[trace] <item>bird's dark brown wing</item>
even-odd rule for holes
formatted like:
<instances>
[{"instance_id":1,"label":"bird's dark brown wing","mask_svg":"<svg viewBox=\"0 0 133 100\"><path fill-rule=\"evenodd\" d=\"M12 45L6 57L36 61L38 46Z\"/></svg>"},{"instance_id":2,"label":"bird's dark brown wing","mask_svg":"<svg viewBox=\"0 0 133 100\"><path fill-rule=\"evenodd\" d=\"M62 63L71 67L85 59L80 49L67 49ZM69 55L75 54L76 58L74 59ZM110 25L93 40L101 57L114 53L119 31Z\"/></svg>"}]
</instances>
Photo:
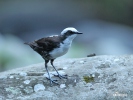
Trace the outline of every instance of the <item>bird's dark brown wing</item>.
<instances>
[{"instance_id":1,"label":"bird's dark brown wing","mask_svg":"<svg viewBox=\"0 0 133 100\"><path fill-rule=\"evenodd\" d=\"M28 43L24 43L28 45L32 48L32 49L38 53L44 58L48 58L49 54L49 52L53 50L54 48L58 48L60 46L60 42L64 43L62 42L64 38L61 37L63 36L52 36L54 37L49 37L38 39L40 40L35 40L35 41Z\"/></svg>"},{"instance_id":2,"label":"bird's dark brown wing","mask_svg":"<svg viewBox=\"0 0 133 100\"><path fill-rule=\"evenodd\" d=\"M48 52L53 50L53 49L57 47L57 49L60 45L60 43L61 39L57 36L52 36L54 37L50 37L42 38L33 42L37 43L37 45L41 48L43 48L43 50Z\"/></svg>"}]
</instances>

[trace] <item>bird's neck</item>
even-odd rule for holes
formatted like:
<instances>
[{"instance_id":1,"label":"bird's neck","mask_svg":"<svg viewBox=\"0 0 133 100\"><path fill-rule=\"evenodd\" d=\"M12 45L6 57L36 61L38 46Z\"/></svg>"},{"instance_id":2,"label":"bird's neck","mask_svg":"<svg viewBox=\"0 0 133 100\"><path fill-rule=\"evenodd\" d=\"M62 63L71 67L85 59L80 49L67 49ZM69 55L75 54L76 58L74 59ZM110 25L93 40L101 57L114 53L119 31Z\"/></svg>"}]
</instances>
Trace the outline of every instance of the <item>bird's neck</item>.
<instances>
[{"instance_id":1,"label":"bird's neck","mask_svg":"<svg viewBox=\"0 0 133 100\"><path fill-rule=\"evenodd\" d=\"M71 44L73 40L77 35L76 34L66 37L62 36L62 42L65 44Z\"/></svg>"}]
</instances>

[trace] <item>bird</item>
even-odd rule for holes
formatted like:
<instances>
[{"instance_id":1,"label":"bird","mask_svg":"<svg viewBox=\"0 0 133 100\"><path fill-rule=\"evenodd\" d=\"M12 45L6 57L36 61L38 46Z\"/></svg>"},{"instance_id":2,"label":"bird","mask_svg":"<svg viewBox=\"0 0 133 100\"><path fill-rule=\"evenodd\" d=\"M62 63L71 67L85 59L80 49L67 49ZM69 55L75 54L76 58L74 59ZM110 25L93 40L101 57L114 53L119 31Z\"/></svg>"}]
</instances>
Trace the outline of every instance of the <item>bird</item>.
<instances>
[{"instance_id":1,"label":"bird","mask_svg":"<svg viewBox=\"0 0 133 100\"><path fill-rule=\"evenodd\" d=\"M39 54L40 54L43 59L44 59L45 63L44 65L48 75L48 79L50 80L50 84L52 87L53 83L58 84L57 80L53 80L50 76L48 69L48 66L47 65L50 60L50 62L51 64L54 69L57 73L59 75L55 75L61 79L62 78L68 79L66 78L68 77L59 74L59 73L55 67L53 63L55 59L67 53L69 49L71 46L73 39L79 34L83 34L82 32L76 31L78 30L73 27L68 27L66 28L62 31L60 35L55 35L47 37L42 38L34 41L33 42L29 42L23 43L29 45L31 48Z\"/></svg>"}]
</instances>

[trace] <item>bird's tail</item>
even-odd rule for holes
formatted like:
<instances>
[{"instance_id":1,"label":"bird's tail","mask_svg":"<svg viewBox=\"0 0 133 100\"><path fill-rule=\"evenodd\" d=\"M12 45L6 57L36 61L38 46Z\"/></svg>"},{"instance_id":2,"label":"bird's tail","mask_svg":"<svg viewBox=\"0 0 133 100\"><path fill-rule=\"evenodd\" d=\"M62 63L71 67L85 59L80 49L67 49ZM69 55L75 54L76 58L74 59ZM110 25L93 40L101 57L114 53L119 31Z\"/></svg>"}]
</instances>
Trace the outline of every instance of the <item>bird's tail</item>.
<instances>
[{"instance_id":1,"label":"bird's tail","mask_svg":"<svg viewBox=\"0 0 133 100\"><path fill-rule=\"evenodd\" d=\"M36 49L34 48L38 47L36 43L34 42L26 42L23 44L29 45L32 49Z\"/></svg>"},{"instance_id":2,"label":"bird's tail","mask_svg":"<svg viewBox=\"0 0 133 100\"><path fill-rule=\"evenodd\" d=\"M30 45L30 43L26 42L23 44Z\"/></svg>"}]
</instances>

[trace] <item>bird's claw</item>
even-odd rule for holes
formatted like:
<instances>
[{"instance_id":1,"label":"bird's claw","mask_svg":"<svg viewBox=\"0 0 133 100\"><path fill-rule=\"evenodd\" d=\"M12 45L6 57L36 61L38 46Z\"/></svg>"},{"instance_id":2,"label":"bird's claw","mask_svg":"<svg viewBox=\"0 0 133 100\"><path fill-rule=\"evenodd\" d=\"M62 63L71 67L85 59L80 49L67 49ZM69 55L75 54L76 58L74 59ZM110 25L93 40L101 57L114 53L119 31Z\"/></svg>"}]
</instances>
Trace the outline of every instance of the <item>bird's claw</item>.
<instances>
[{"instance_id":1,"label":"bird's claw","mask_svg":"<svg viewBox=\"0 0 133 100\"><path fill-rule=\"evenodd\" d=\"M53 83L59 85L58 81L57 83L56 81L58 80L54 81L56 80L50 80L51 87L52 85L53 87Z\"/></svg>"},{"instance_id":2,"label":"bird's claw","mask_svg":"<svg viewBox=\"0 0 133 100\"><path fill-rule=\"evenodd\" d=\"M67 75L59 75L61 74L56 75L54 74L55 77L59 77L60 79L63 78L67 79Z\"/></svg>"},{"instance_id":3,"label":"bird's claw","mask_svg":"<svg viewBox=\"0 0 133 100\"><path fill-rule=\"evenodd\" d=\"M50 80L50 85L53 86L53 83L58 85L60 84L56 81L59 81L55 79L56 80L50 79L52 78L48 78L46 79Z\"/></svg>"}]
</instances>

